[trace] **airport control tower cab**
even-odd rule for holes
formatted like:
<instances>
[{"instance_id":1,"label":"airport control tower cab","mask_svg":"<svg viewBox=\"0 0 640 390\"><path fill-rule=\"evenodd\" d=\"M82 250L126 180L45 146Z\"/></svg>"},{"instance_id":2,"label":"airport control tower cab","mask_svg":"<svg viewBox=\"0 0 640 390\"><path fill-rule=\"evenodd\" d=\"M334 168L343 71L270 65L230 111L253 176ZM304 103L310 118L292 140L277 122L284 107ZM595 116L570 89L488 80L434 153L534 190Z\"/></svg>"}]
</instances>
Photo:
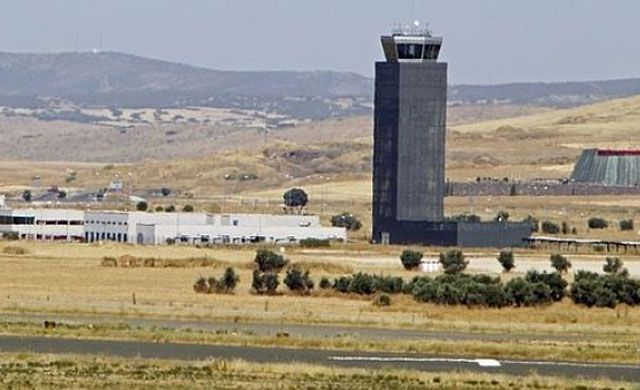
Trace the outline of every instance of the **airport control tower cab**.
<instances>
[{"instance_id":1,"label":"airport control tower cab","mask_svg":"<svg viewBox=\"0 0 640 390\"><path fill-rule=\"evenodd\" d=\"M417 21L410 25L397 24L394 28L391 35L386 35L381 37L382 45L387 62L416 62L437 61L442 44L442 37L434 37L428 27L420 25Z\"/></svg>"}]
</instances>

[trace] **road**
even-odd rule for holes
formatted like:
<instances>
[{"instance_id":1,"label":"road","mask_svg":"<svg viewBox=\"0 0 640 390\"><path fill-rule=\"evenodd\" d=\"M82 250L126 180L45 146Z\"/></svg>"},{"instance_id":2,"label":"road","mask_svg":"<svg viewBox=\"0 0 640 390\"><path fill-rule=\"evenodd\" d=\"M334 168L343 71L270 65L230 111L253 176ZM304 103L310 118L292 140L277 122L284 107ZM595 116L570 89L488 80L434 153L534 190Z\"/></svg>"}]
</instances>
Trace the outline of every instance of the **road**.
<instances>
[{"instance_id":1,"label":"road","mask_svg":"<svg viewBox=\"0 0 640 390\"><path fill-rule=\"evenodd\" d=\"M54 321L60 323L77 325L118 324L125 324L131 327L178 329L188 329L202 331L248 333L259 336L272 336L278 333L287 333L291 336L317 338L327 338L348 336L360 339L383 340L434 340L499 342L508 341L584 341L585 335L522 334L500 333L476 333L449 331L441 331L406 329L392 329L369 327L330 325L318 325L263 323L239 323L202 320L172 319L164 319L116 316L71 315L15 313L0 313L0 322L14 323L19 322L41 324L46 320Z\"/></svg>"},{"instance_id":2,"label":"road","mask_svg":"<svg viewBox=\"0 0 640 390\"><path fill-rule=\"evenodd\" d=\"M42 337L0 336L0 351L7 352L64 353L164 359L194 361L212 359L239 359L259 363L303 363L344 367L356 367L370 369L387 367L439 372L458 371L484 372L514 375L527 375L535 372L540 375L595 378L640 382L640 365L606 364L590 364L559 362L549 362L463 358L446 358L434 356L381 353L341 352L309 349L265 348L258 347L187 344L100 340L83 340Z\"/></svg>"}]
</instances>

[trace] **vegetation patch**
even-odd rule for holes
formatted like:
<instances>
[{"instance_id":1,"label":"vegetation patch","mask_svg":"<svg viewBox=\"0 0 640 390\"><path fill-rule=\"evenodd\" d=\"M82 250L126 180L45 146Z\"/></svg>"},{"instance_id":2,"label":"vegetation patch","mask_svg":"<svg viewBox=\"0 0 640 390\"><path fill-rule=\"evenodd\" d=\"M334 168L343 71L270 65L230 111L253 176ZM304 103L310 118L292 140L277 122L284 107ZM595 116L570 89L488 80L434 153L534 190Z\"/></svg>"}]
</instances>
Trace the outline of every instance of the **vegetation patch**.
<instances>
[{"instance_id":1,"label":"vegetation patch","mask_svg":"<svg viewBox=\"0 0 640 390\"><path fill-rule=\"evenodd\" d=\"M101 262L101 266L108 267L139 268L139 267L162 268L179 268L202 267L221 267L226 265L226 263L222 261L208 257L194 258L174 259L147 257L137 257L129 255L125 255L118 257L104 257Z\"/></svg>"}]
</instances>

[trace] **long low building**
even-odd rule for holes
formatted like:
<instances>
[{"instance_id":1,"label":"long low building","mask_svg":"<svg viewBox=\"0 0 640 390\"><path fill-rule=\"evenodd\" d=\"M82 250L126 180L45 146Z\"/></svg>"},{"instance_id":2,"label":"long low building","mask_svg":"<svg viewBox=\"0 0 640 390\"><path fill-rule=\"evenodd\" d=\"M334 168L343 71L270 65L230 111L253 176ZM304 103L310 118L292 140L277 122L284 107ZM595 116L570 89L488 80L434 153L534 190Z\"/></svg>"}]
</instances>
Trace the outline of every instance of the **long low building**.
<instances>
[{"instance_id":1,"label":"long low building","mask_svg":"<svg viewBox=\"0 0 640 390\"><path fill-rule=\"evenodd\" d=\"M71 241L92 242L109 241L153 245L176 242L196 244L235 244L265 242L270 243L293 243L307 238L337 240L347 240L346 229L342 228L321 226L319 216L296 215L232 214L184 213L158 213L111 211L88 211L65 209L0 209L0 233L9 233L18 234L19 238L50 241Z\"/></svg>"}]
</instances>

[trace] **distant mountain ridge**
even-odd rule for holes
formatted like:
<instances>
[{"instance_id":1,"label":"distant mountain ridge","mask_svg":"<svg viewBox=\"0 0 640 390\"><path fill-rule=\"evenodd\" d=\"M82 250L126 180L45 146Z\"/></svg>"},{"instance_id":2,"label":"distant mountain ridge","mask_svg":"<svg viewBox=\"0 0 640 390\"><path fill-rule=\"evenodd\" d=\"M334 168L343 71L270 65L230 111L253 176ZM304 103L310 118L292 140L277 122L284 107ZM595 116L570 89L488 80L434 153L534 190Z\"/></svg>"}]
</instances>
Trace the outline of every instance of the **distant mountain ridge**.
<instances>
[{"instance_id":1,"label":"distant mountain ridge","mask_svg":"<svg viewBox=\"0 0 640 390\"><path fill-rule=\"evenodd\" d=\"M66 102L83 107L169 107L202 106L270 110L293 117L314 119L366 113L370 112L373 93L373 80L364 76L349 72L319 71L226 71L209 69L115 52L106 51L95 53L0 53L0 106L46 108L57 102ZM569 107L597 101L640 94L640 78L623 80L556 83L519 83L488 86L459 85L450 87L449 98L451 104L469 105L503 103L552 107Z\"/></svg>"}]
</instances>

